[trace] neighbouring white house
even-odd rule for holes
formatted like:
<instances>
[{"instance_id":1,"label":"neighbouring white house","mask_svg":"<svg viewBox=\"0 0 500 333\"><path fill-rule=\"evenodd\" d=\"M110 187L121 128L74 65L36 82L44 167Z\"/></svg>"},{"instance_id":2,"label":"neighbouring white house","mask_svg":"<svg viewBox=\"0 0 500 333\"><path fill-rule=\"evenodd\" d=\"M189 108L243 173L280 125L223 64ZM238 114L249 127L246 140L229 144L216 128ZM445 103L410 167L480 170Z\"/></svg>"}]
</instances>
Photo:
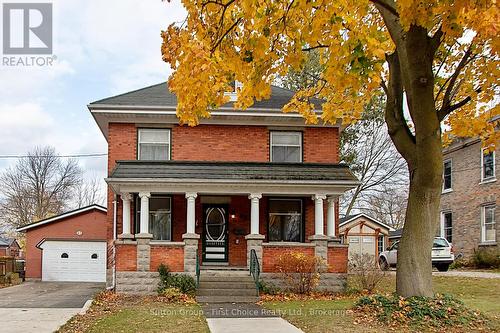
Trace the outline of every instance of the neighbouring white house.
<instances>
[{"instance_id":1,"label":"neighbouring white house","mask_svg":"<svg viewBox=\"0 0 500 333\"><path fill-rule=\"evenodd\" d=\"M362 213L358 214L342 217L339 222L339 234L344 244L348 244L348 254L350 259L355 254L366 254L374 256L378 259L378 255L389 245L389 233L395 229L392 227L374 218Z\"/></svg>"}]
</instances>

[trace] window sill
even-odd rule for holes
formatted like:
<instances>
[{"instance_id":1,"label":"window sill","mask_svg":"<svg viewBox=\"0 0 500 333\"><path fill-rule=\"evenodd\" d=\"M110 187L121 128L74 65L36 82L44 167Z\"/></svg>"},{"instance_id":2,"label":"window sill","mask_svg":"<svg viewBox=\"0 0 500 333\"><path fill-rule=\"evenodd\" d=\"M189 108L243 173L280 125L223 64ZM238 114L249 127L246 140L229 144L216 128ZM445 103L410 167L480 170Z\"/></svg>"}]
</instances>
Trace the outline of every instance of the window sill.
<instances>
[{"instance_id":1,"label":"window sill","mask_svg":"<svg viewBox=\"0 0 500 333\"><path fill-rule=\"evenodd\" d=\"M445 194L453 192L453 189L451 188L449 189L442 190L442 193L440 194Z\"/></svg>"},{"instance_id":2,"label":"window sill","mask_svg":"<svg viewBox=\"0 0 500 333\"><path fill-rule=\"evenodd\" d=\"M497 179L495 178L488 178L483 180L478 184L482 185L480 184L487 184L491 183L496 182Z\"/></svg>"},{"instance_id":3,"label":"window sill","mask_svg":"<svg viewBox=\"0 0 500 333\"><path fill-rule=\"evenodd\" d=\"M496 246L497 244L497 242L495 241L492 241L488 242L482 242L477 245L483 247L490 246Z\"/></svg>"}]
</instances>

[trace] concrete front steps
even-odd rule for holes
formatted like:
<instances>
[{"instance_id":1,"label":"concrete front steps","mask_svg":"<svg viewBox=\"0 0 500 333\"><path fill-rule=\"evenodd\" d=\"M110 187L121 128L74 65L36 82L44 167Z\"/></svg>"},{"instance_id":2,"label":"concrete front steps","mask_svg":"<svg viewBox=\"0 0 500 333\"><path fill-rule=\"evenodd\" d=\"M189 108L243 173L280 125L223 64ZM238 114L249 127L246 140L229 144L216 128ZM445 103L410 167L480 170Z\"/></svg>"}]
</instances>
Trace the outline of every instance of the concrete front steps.
<instances>
[{"instance_id":1,"label":"concrete front steps","mask_svg":"<svg viewBox=\"0 0 500 333\"><path fill-rule=\"evenodd\" d=\"M200 281L196 295L196 300L200 303L256 303L259 299L253 279L250 275L247 268L223 267L215 267L209 266L207 267L202 267L200 271Z\"/></svg>"}]
</instances>

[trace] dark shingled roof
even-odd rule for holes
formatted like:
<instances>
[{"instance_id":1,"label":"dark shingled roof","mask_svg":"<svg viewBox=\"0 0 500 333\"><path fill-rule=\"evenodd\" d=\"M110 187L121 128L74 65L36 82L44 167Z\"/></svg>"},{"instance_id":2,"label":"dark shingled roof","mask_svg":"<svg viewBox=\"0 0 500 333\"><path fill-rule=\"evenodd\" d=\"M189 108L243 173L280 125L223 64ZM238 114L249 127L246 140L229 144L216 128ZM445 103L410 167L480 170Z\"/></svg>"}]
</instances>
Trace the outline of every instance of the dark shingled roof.
<instances>
[{"instance_id":1,"label":"dark shingled roof","mask_svg":"<svg viewBox=\"0 0 500 333\"><path fill-rule=\"evenodd\" d=\"M0 237L0 246L5 247L11 246L16 240L13 238L8 238Z\"/></svg>"},{"instance_id":2,"label":"dark shingled roof","mask_svg":"<svg viewBox=\"0 0 500 333\"><path fill-rule=\"evenodd\" d=\"M129 106L164 107L177 107L177 99L175 95L169 91L167 83L164 82L159 84L154 85L133 91L100 100L90 103L90 107L102 105ZM273 109L282 109L285 104L288 103L294 94L293 91L283 88L275 86L271 86L271 95L270 99L256 101L250 108ZM321 109L321 105L322 101L314 98L312 101L318 110ZM233 107L233 102L223 105L226 107Z\"/></svg>"},{"instance_id":3,"label":"dark shingled roof","mask_svg":"<svg viewBox=\"0 0 500 333\"><path fill-rule=\"evenodd\" d=\"M164 161L118 161L117 165L109 178L127 179L128 178L159 178L202 179L245 180L268 180L305 181L350 181L354 182L358 180L349 169L347 165L341 164L326 164L292 163L283 164L275 163L243 162L198 162Z\"/></svg>"},{"instance_id":4,"label":"dark shingled roof","mask_svg":"<svg viewBox=\"0 0 500 333\"><path fill-rule=\"evenodd\" d=\"M403 228L399 229L398 229L394 231L390 231L389 236L389 238L400 238L402 236Z\"/></svg>"}]
</instances>

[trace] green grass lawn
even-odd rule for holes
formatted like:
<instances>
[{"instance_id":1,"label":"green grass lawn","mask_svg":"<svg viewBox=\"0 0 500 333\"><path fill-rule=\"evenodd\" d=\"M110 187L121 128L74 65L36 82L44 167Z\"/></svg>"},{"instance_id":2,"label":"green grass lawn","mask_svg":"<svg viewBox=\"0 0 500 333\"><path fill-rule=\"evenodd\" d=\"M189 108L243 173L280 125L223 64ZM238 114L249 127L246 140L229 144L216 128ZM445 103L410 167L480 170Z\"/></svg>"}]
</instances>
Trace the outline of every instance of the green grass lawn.
<instances>
[{"instance_id":1,"label":"green grass lawn","mask_svg":"<svg viewBox=\"0 0 500 333\"><path fill-rule=\"evenodd\" d=\"M188 333L203 332L209 332L205 319L200 313L202 309L197 305L156 305L150 304L148 305L136 306L122 309L110 315L97 320L94 325L89 328L87 332L91 333L112 332L184 332Z\"/></svg>"},{"instance_id":2,"label":"green grass lawn","mask_svg":"<svg viewBox=\"0 0 500 333\"><path fill-rule=\"evenodd\" d=\"M83 332L87 333L152 332L176 332L199 333L208 333L209 331L205 318L202 313L201 307L197 304L188 304L166 303L150 298L116 296L109 293L104 293L99 295L93 305L85 315L78 315L74 317L59 330L58 333L68 333Z\"/></svg>"},{"instance_id":3,"label":"green grass lawn","mask_svg":"<svg viewBox=\"0 0 500 333\"><path fill-rule=\"evenodd\" d=\"M265 302L263 306L281 313L283 317L307 333L334 332L341 330L345 332L394 332L382 325L368 326L363 323L356 323L354 316L347 310L352 307L356 297L338 300L302 301ZM451 294L460 299L470 308L479 310L488 316L492 321L492 328L500 329L500 279L467 278L455 277L433 277L435 293L442 293ZM382 293L390 293L395 291L395 276L386 276L377 290Z\"/></svg>"}]
</instances>

